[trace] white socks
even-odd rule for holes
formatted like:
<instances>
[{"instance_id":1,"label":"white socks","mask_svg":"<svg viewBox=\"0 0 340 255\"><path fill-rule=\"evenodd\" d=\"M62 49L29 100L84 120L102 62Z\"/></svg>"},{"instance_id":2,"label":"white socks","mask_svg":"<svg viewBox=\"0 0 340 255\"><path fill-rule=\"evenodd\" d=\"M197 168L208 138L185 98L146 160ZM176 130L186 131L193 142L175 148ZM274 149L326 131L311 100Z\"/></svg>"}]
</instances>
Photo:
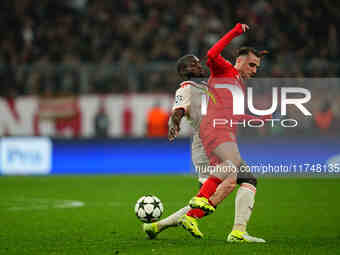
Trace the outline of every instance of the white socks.
<instances>
[{"instance_id":1,"label":"white socks","mask_svg":"<svg viewBox=\"0 0 340 255\"><path fill-rule=\"evenodd\" d=\"M235 211L234 228L244 232L245 230L246 232L246 227L249 219L251 215L255 200L254 199L256 191L256 187L248 183L242 183L240 187L237 192L235 200ZM244 229L239 229L240 227Z\"/></svg>"},{"instance_id":2,"label":"white socks","mask_svg":"<svg viewBox=\"0 0 340 255\"><path fill-rule=\"evenodd\" d=\"M161 220L157 223L159 231L161 231L169 227L176 226L178 225L178 219L182 216L186 214L186 213L192 208L188 205L172 214L166 218L162 220Z\"/></svg>"}]
</instances>

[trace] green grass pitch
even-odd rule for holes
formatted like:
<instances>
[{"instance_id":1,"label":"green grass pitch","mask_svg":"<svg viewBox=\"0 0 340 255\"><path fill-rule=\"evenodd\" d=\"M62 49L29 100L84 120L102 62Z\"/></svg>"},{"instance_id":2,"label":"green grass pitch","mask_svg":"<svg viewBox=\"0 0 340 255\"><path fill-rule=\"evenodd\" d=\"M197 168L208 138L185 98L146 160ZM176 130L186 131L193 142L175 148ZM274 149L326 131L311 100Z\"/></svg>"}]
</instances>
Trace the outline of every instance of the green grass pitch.
<instances>
[{"instance_id":1,"label":"green grass pitch","mask_svg":"<svg viewBox=\"0 0 340 255\"><path fill-rule=\"evenodd\" d=\"M165 208L163 218L185 205L188 200L197 192L198 187L197 180L190 176L71 176L0 177L0 254L101 254L146 254L150 255L167 254L233 254L340 254L340 179L334 178L260 178L254 211L248 227L249 233L267 240L267 244L230 244L225 242L226 235L232 227L234 212L234 200L235 192L220 205L215 213L201 220L200 227L205 236L203 240L196 240L181 228L171 228L160 234L156 240L147 240L141 229L141 225L134 213L134 205L138 198L146 194L154 194L162 200Z\"/></svg>"}]
</instances>

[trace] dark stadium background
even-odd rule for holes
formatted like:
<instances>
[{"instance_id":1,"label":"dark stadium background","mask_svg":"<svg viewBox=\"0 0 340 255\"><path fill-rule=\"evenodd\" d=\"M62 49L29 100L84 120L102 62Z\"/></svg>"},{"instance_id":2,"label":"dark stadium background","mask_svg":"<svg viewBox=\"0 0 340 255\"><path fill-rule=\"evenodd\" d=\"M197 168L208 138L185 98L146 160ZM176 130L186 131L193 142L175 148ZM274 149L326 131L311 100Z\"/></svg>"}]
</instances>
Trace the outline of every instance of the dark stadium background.
<instances>
[{"instance_id":1,"label":"dark stadium background","mask_svg":"<svg viewBox=\"0 0 340 255\"><path fill-rule=\"evenodd\" d=\"M148 115L151 110L160 110L158 123L166 123L174 95L180 81L176 73L176 60L184 54L192 53L202 58L211 45L238 22L249 24L251 30L233 41L224 51L224 56L232 61L235 50L242 45L268 50L257 76L278 80L277 86L285 86L288 79L304 80L303 86L311 91L312 99L306 106L313 114L308 118L295 109L289 108L287 118L298 119L299 125L295 128L269 127L240 129L239 136L241 156L252 165L300 165L303 171L273 174L281 177L261 178L264 190L259 192L259 209L253 217L264 225L254 227L253 231L274 242L266 248L250 248L255 252L271 254L276 249L283 254L336 252L339 247L338 205L332 205L339 197L336 165L340 164L340 56L339 42L340 6L338 1L284 0L275 1L257 0L221 1L217 0L177 1L146 0L1 0L0 8L0 217L4 230L0 235L0 252L28 254L56 253L102 254L121 253L161 254L199 252L210 254L224 251L247 252L244 247L224 247L222 230L214 232L212 227L204 229L214 237L199 243L194 240L190 248L181 238L191 243L191 238L180 231L165 236L165 240L147 242L133 213L134 202L143 194L158 194L165 205L167 215L184 204L196 191L197 187L190 158L190 129L183 126L183 135L172 144L167 141L163 125L161 134L156 136L149 130ZM52 201L83 200L93 209L73 208L63 214L57 212ZM254 86L256 93L255 105L260 108L271 104L271 85ZM73 233L80 235L83 241L74 239L67 245L67 236ZM109 229L120 235L107 246L100 240L113 240ZM232 222L232 198L225 204ZM118 217L124 225L112 226L106 222L116 221ZM103 222L93 208L102 208ZM47 216L38 210L39 206L50 210ZM38 231L31 237L25 232L32 228ZM46 234L50 236L39 247L39 240ZM75 221L62 229L68 218ZM42 220L41 228L33 224L38 219ZM111 206L117 200L123 207ZM96 224L101 224L102 230L97 233ZM218 247L209 252L209 244ZM93 221L86 229L86 219ZM226 222L221 213L219 221ZM24 241L16 247L16 240ZM296 219L300 224L291 224ZM298 236L301 231L308 233Z\"/></svg>"}]
</instances>

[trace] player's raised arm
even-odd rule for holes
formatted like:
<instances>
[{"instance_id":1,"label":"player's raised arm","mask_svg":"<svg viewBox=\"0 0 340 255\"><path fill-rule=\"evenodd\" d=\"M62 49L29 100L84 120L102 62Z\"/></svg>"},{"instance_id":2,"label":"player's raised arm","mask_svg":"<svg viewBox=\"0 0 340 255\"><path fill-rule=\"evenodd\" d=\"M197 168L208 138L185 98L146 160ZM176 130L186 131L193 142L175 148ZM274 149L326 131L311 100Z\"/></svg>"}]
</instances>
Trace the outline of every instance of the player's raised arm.
<instances>
[{"instance_id":1,"label":"player's raised arm","mask_svg":"<svg viewBox=\"0 0 340 255\"><path fill-rule=\"evenodd\" d=\"M207 57L211 59L213 59L219 56L219 55L222 51L232 40L234 38L240 35L244 32L246 32L249 28L249 26L245 24L237 23L233 29L231 30L226 34L216 43L210 49L207 53Z\"/></svg>"}]
</instances>

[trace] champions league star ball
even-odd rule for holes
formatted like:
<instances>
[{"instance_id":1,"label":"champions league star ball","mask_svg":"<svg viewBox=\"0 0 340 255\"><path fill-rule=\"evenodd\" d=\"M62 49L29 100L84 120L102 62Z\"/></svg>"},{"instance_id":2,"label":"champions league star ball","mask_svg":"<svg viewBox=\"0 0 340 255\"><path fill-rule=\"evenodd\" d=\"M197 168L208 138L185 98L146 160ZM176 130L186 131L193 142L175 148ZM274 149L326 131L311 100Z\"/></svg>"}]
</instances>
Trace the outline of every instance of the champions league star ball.
<instances>
[{"instance_id":1,"label":"champions league star ball","mask_svg":"<svg viewBox=\"0 0 340 255\"><path fill-rule=\"evenodd\" d=\"M138 200L135 206L135 211L137 218L143 222L148 223L153 222L159 220L163 212L163 205L159 198L155 196L151 195L146 195L148 196L144 196L139 199Z\"/></svg>"}]
</instances>

